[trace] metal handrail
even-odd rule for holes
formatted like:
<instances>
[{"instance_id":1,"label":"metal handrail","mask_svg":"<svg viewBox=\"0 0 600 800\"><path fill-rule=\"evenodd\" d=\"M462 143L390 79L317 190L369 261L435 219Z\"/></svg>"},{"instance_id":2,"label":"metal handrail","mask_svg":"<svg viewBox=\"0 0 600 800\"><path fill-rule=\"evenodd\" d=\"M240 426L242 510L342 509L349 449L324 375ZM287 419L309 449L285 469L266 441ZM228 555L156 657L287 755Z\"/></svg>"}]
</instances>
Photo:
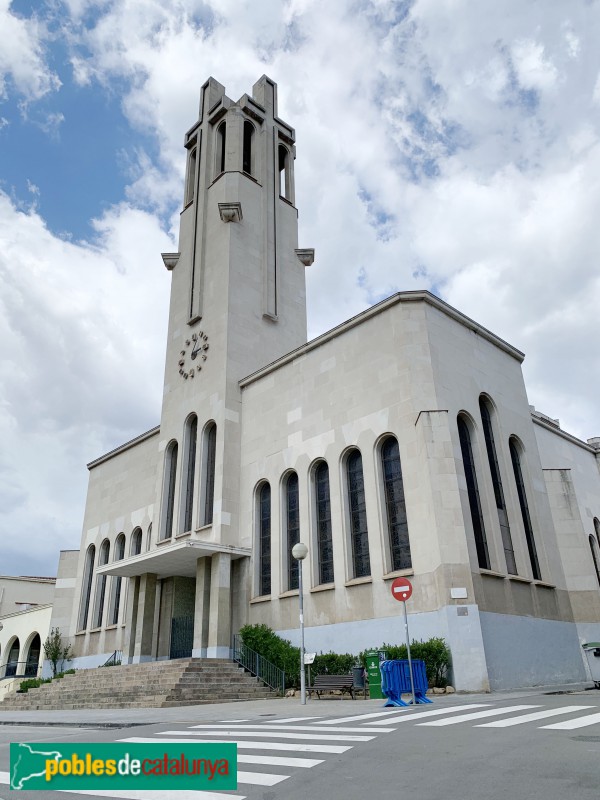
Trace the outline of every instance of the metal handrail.
<instances>
[{"instance_id":1,"label":"metal handrail","mask_svg":"<svg viewBox=\"0 0 600 800\"><path fill-rule=\"evenodd\" d=\"M39 665L39 662L17 661L10 661L5 664L0 666L0 680L8 679L37 677ZM25 665L24 672L19 672L20 665Z\"/></svg>"},{"instance_id":2,"label":"metal handrail","mask_svg":"<svg viewBox=\"0 0 600 800\"><path fill-rule=\"evenodd\" d=\"M116 650L101 666L105 667L109 666L118 665L122 663L122 651Z\"/></svg>"},{"instance_id":3,"label":"metal handrail","mask_svg":"<svg viewBox=\"0 0 600 800\"><path fill-rule=\"evenodd\" d=\"M234 634L233 639L233 660L240 664L245 669L272 688L280 692L283 697L285 693L285 671L280 669L243 643L241 636L238 634Z\"/></svg>"}]
</instances>

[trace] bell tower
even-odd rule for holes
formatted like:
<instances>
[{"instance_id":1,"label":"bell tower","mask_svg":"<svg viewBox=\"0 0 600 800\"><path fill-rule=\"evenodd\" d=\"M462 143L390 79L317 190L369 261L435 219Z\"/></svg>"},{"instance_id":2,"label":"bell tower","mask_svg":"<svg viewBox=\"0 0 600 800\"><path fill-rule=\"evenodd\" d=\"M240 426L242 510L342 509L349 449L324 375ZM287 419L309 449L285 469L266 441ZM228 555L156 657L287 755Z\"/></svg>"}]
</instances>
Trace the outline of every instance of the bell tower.
<instances>
[{"instance_id":1,"label":"bell tower","mask_svg":"<svg viewBox=\"0 0 600 800\"><path fill-rule=\"evenodd\" d=\"M306 343L305 267L313 262L313 250L298 250L298 221L294 188L295 130L277 116L277 85L264 75L253 87L252 96L244 95L235 103L225 95L225 88L211 77L202 87L198 120L185 135L187 164L178 253L163 254L163 262L172 275L169 321L153 529L153 544L166 554L185 540L192 544L193 558L197 558L194 655L223 655L229 646L231 580L243 584L251 553L251 532L238 529L241 405L240 379Z\"/></svg>"}]
</instances>

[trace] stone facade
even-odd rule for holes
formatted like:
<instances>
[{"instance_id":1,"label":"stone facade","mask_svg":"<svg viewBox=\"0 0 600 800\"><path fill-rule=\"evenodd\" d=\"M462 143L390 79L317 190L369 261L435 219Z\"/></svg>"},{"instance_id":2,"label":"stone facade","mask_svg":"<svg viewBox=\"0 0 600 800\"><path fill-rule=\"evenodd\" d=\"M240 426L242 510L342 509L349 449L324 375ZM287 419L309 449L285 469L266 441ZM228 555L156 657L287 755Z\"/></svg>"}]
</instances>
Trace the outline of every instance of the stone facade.
<instances>
[{"instance_id":1,"label":"stone facade","mask_svg":"<svg viewBox=\"0 0 600 800\"><path fill-rule=\"evenodd\" d=\"M408 606L412 637L444 636L452 649L454 685L462 691L574 682L587 678L579 640L600 639L600 579L590 550L600 532L599 444L580 442L529 408L521 367L524 354L428 292L400 292L307 344L304 269L312 263L313 251L298 247L294 184L295 132L277 116L276 86L264 75L248 95L233 103L213 78L202 87L199 119L185 136L188 164L178 253L162 254L172 281L161 425L90 464L90 479L80 554L62 554L57 589L56 623L73 641L78 666L101 664L117 649L129 663L182 656L219 657L228 655L232 636L242 624L262 622L298 642L298 573L289 551L298 537L309 546L304 568L306 640L308 650L348 652L403 640L400 608L389 592L393 577L408 574L415 590Z\"/></svg>"}]
</instances>

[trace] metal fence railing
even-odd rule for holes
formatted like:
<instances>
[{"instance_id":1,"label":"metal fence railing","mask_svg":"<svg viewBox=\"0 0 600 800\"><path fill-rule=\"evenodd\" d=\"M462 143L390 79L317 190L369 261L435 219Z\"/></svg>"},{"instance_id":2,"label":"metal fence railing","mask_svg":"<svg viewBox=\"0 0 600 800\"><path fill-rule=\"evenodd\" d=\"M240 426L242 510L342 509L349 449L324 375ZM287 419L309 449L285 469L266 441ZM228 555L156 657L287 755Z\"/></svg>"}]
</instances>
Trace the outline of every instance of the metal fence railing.
<instances>
[{"instance_id":1,"label":"metal fence railing","mask_svg":"<svg viewBox=\"0 0 600 800\"><path fill-rule=\"evenodd\" d=\"M105 667L112 666L120 665L122 662L122 650L116 650L101 666Z\"/></svg>"},{"instance_id":2,"label":"metal fence railing","mask_svg":"<svg viewBox=\"0 0 600 800\"><path fill-rule=\"evenodd\" d=\"M252 674L256 676L267 685L280 692L282 696L285 694L285 672L280 669L244 644L239 634L233 635L233 659Z\"/></svg>"},{"instance_id":3,"label":"metal fence railing","mask_svg":"<svg viewBox=\"0 0 600 800\"><path fill-rule=\"evenodd\" d=\"M0 666L0 680L5 679L11 679L17 677L37 677L39 662L28 661L28 662L10 661L5 664Z\"/></svg>"}]
</instances>

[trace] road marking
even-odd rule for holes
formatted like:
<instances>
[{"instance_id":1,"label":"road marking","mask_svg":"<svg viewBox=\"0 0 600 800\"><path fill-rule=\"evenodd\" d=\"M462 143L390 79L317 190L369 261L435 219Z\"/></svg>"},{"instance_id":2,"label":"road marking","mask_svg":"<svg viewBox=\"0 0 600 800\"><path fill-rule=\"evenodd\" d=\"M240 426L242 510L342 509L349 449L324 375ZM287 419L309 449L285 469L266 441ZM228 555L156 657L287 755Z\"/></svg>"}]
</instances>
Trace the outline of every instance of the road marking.
<instances>
[{"instance_id":1,"label":"road marking","mask_svg":"<svg viewBox=\"0 0 600 800\"><path fill-rule=\"evenodd\" d=\"M374 736L346 735L328 735L319 733L315 734L279 732L273 731L263 731L249 730L245 731L240 728L223 730L212 728L209 730L194 731L190 730L185 733L190 736L249 736L278 738L300 740L323 740L353 742L367 742L377 737ZM175 735L179 736L183 732L179 731L158 731L156 735L165 736Z\"/></svg>"},{"instance_id":2,"label":"road marking","mask_svg":"<svg viewBox=\"0 0 600 800\"><path fill-rule=\"evenodd\" d=\"M322 719L322 716L308 716L304 717L289 718L273 721L279 723L287 723L300 722L310 720L318 720ZM248 721L250 720L236 720L237 722Z\"/></svg>"},{"instance_id":3,"label":"road marking","mask_svg":"<svg viewBox=\"0 0 600 800\"><path fill-rule=\"evenodd\" d=\"M495 716L507 713L535 708L539 708L539 705L518 705L501 708L495 708L490 710L460 715L455 717L427 722L417 723L417 726L446 726L481 718Z\"/></svg>"},{"instance_id":4,"label":"road marking","mask_svg":"<svg viewBox=\"0 0 600 800\"><path fill-rule=\"evenodd\" d=\"M305 768L312 768L324 762L323 759L315 759L288 757L278 757L270 755L264 756L257 755L237 754L238 763L253 764L263 764L269 766L279 766Z\"/></svg>"},{"instance_id":5,"label":"road marking","mask_svg":"<svg viewBox=\"0 0 600 800\"><path fill-rule=\"evenodd\" d=\"M394 716L385 722L390 725L408 721L418 718L443 715L449 713L455 713L467 709L484 708L488 708L490 704L468 704L470 705L453 706L403 715L404 716ZM379 721L366 723L365 726L379 725L384 723ZM375 730L373 727L368 729ZM405 709L407 711L412 709Z\"/></svg>"},{"instance_id":6,"label":"road marking","mask_svg":"<svg viewBox=\"0 0 600 800\"><path fill-rule=\"evenodd\" d=\"M239 800L246 800L246 796L230 793L225 794L218 792L186 790L119 790L114 789L110 790L59 790L66 793L96 796L123 798L122 800L173 800L229 800L233 797ZM0 771L0 784L10 784L9 772Z\"/></svg>"},{"instance_id":7,"label":"road marking","mask_svg":"<svg viewBox=\"0 0 600 800\"><path fill-rule=\"evenodd\" d=\"M238 783L262 786L273 786L285 780L291 776L287 775L280 775L269 773L238 771L237 776Z\"/></svg>"},{"instance_id":8,"label":"road marking","mask_svg":"<svg viewBox=\"0 0 600 800\"><path fill-rule=\"evenodd\" d=\"M503 728L560 715L570 713L581 710L589 709L595 706L569 706L537 712L529 714L474 726L477 727Z\"/></svg>"},{"instance_id":9,"label":"road marking","mask_svg":"<svg viewBox=\"0 0 600 800\"><path fill-rule=\"evenodd\" d=\"M390 710L357 715L324 721L321 724L328 725L336 725L342 723L350 722L389 715L395 713L396 709Z\"/></svg>"},{"instance_id":10,"label":"road marking","mask_svg":"<svg viewBox=\"0 0 600 800\"><path fill-rule=\"evenodd\" d=\"M238 749L271 750L300 752L323 753L341 754L353 748L352 745L347 745L305 744L299 742L295 744L280 742L246 741L233 739L228 739L223 742L231 742L237 743ZM118 741L127 742L148 743L153 742L164 743L168 742L175 743L188 743L192 742L201 743L214 743L215 739L179 738L167 739L155 738L129 737Z\"/></svg>"},{"instance_id":11,"label":"road marking","mask_svg":"<svg viewBox=\"0 0 600 800\"><path fill-rule=\"evenodd\" d=\"M340 732L365 733L365 727L337 727L335 728L318 725L286 725L271 723L259 723L240 726L235 726L235 730L244 730L263 729L293 731L330 731L334 730ZM194 729L210 729L212 730L231 727L225 724L209 725L199 725L191 726L190 730ZM374 732L389 733L395 729L389 728L370 728L368 732Z\"/></svg>"},{"instance_id":12,"label":"road marking","mask_svg":"<svg viewBox=\"0 0 600 800\"><path fill-rule=\"evenodd\" d=\"M571 730L595 724L600 723L600 713L599 713L577 718L574 720L566 721L545 726L541 726L540 729L563 730Z\"/></svg>"}]
</instances>

